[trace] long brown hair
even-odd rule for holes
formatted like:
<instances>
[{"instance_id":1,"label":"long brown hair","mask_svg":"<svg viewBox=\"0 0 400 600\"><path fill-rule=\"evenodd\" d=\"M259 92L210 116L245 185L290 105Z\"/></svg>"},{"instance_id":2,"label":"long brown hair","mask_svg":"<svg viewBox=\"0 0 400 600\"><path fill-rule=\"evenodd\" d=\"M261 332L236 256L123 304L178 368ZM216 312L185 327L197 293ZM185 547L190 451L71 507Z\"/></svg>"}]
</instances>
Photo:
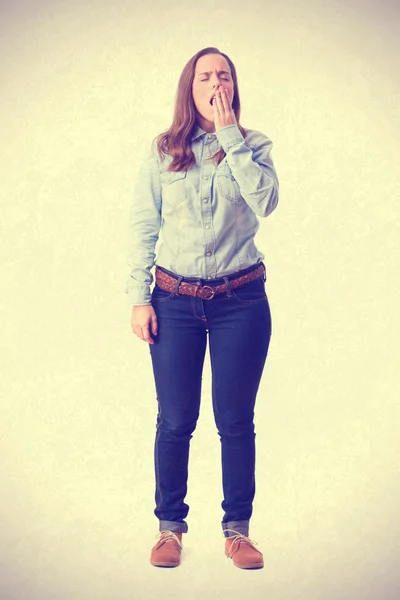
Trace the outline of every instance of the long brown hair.
<instances>
[{"instance_id":1,"label":"long brown hair","mask_svg":"<svg viewBox=\"0 0 400 600\"><path fill-rule=\"evenodd\" d=\"M167 131L156 136L158 153L161 161L167 152L173 159L167 170L174 171L189 170L195 163L195 156L191 148L191 137L197 125L195 107L192 94L192 86L194 78L196 64L199 58L207 54L219 54L225 58L229 65L234 85L234 95L232 105L239 129L244 137L247 131L239 124L240 114L240 97L235 66L229 57L214 47L207 47L196 53L186 64L180 76L176 97L172 126ZM225 152L222 147L213 157L217 166L225 156Z\"/></svg>"}]
</instances>

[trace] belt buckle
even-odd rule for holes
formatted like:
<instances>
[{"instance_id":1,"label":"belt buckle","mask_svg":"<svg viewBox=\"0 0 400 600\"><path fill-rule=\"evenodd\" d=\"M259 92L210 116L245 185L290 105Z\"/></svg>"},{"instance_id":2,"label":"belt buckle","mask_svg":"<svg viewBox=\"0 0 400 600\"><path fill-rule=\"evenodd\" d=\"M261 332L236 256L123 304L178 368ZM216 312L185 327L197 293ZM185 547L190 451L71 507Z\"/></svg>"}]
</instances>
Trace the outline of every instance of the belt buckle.
<instances>
[{"instance_id":1,"label":"belt buckle","mask_svg":"<svg viewBox=\"0 0 400 600\"><path fill-rule=\"evenodd\" d=\"M214 298L215 294L215 290L211 287L206 285L207 286L203 286L198 289L198 293L201 298L205 300L210 300ZM207 295L205 296L203 295L203 291L204 291L207 290Z\"/></svg>"}]
</instances>

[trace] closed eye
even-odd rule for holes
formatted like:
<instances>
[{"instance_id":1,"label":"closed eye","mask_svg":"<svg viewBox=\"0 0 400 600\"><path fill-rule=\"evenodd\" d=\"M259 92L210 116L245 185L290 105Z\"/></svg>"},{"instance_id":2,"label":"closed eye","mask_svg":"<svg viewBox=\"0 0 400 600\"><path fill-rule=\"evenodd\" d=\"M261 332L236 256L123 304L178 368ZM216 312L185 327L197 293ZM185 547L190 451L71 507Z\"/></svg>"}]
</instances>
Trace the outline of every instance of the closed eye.
<instances>
[{"instance_id":1,"label":"closed eye","mask_svg":"<svg viewBox=\"0 0 400 600\"><path fill-rule=\"evenodd\" d=\"M229 81L229 77L223 77L220 79L223 79L227 81ZM201 81L206 81L209 79L207 78L203 79L199 80Z\"/></svg>"}]
</instances>

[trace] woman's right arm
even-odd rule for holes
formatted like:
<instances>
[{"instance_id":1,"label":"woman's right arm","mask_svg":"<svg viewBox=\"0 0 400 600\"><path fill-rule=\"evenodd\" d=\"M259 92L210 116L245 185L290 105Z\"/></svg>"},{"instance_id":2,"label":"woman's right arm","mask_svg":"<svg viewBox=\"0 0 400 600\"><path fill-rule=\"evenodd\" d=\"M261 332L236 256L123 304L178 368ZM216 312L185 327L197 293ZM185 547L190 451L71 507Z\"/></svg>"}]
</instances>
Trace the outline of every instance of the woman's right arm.
<instances>
[{"instance_id":1,"label":"woman's right arm","mask_svg":"<svg viewBox=\"0 0 400 600\"><path fill-rule=\"evenodd\" d=\"M129 304L132 308L131 325L134 332L140 339L152 343L149 333L149 326L156 335L157 322L154 310L151 305L151 297L150 286L153 281L151 270L154 264L155 256L155 248L158 238L161 225L161 184L159 174L159 162L157 154L155 140L142 161L139 170L129 213L128 232L128 263L130 271L125 290Z\"/></svg>"}]
</instances>

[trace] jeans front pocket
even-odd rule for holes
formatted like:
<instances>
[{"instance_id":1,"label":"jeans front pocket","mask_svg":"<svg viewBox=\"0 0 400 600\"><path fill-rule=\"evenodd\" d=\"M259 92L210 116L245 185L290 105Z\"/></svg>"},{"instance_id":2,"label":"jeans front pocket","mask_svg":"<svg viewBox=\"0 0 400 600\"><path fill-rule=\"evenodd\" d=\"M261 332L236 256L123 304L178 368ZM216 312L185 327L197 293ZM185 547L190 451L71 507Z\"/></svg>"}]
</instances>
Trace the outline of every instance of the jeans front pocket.
<instances>
[{"instance_id":1,"label":"jeans front pocket","mask_svg":"<svg viewBox=\"0 0 400 600\"><path fill-rule=\"evenodd\" d=\"M258 277L258 278L237 288L232 289L232 296L240 302L249 304L254 303L260 302L267 301L267 297L265 289L265 285L262 277Z\"/></svg>"},{"instance_id":2,"label":"jeans front pocket","mask_svg":"<svg viewBox=\"0 0 400 600\"><path fill-rule=\"evenodd\" d=\"M173 297L175 296L175 292L171 292L163 290L156 284L155 285L152 291L151 297L151 301L157 303L165 302L169 300Z\"/></svg>"}]
</instances>

